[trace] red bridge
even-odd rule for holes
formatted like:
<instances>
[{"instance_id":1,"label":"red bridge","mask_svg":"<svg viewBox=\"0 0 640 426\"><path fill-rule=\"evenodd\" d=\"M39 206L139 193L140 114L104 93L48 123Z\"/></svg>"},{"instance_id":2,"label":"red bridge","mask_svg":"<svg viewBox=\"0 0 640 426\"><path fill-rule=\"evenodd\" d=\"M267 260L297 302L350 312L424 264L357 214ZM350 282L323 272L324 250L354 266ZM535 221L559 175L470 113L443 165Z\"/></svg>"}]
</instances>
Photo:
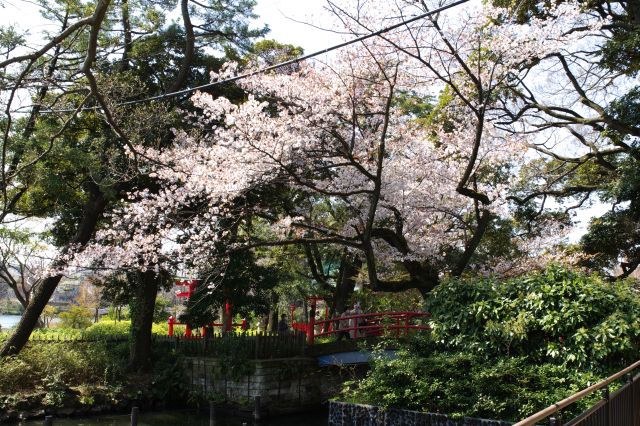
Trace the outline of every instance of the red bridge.
<instances>
[{"instance_id":1,"label":"red bridge","mask_svg":"<svg viewBox=\"0 0 640 426\"><path fill-rule=\"evenodd\" d=\"M317 302L324 300L319 297L311 297L310 322L298 322L294 321L295 304L290 305L290 317L293 330L305 333L308 345L313 345L316 337L333 336L337 338L355 339L374 336L406 336L416 330L427 330L431 328L421 321L430 315L428 312L389 312L348 314L333 318L328 318L328 307L325 301L324 319L318 321L315 317ZM227 300L222 323L209 323L207 327L203 327L200 335L194 336L192 330L188 324L179 323L172 315L168 320L168 336L174 336L174 325L185 325L185 338L206 337L208 327L212 330L217 326L224 332L231 332L236 327L240 327L243 332L247 330L247 323L244 318L240 324L233 323L232 304ZM189 300L198 284L198 280L183 280L175 283L184 289L176 293L177 297Z\"/></svg>"},{"instance_id":2,"label":"red bridge","mask_svg":"<svg viewBox=\"0 0 640 426\"><path fill-rule=\"evenodd\" d=\"M293 322L292 328L306 334L308 344L313 345L316 337L332 336L356 339L366 337L388 335L397 337L409 335L411 330L430 330L429 326L416 321L430 316L429 312L382 312L380 313L367 313L342 316L335 318L316 321L312 318L309 323Z\"/></svg>"}]
</instances>

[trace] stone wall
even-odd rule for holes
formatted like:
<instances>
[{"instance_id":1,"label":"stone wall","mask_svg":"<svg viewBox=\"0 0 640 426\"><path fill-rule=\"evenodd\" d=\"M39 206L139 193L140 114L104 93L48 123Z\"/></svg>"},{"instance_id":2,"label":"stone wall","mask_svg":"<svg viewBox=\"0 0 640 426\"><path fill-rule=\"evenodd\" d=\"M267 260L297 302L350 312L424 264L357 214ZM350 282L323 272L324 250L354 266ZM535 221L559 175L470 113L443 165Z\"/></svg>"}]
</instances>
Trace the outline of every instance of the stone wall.
<instances>
[{"instance_id":1,"label":"stone wall","mask_svg":"<svg viewBox=\"0 0 640 426\"><path fill-rule=\"evenodd\" d=\"M323 390L327 387L326 372L319 369L316 360L312 358L289 358L248 361L247 373L239 377L232 377L218 358L190 357L185 360L188 383L191 389L207 399L242 406L253 407L255 398L260 397L261 409L267 414L279 414L300 411L321 405L328 397Z\"/></svg>"},{"instance_id":2,"label":"stone wall","mask_svg":"<svg viewBox=\"0 0 640 426\"><path fill-rule=\"evenodd\" d=\"M473 418L466 418L454 420L445 415L405 410L390 409L386 410L376 406L355 404L331 401L329 404L329 426L509 426L513 423L499 421Z\"/></svg>"}]
</instances>

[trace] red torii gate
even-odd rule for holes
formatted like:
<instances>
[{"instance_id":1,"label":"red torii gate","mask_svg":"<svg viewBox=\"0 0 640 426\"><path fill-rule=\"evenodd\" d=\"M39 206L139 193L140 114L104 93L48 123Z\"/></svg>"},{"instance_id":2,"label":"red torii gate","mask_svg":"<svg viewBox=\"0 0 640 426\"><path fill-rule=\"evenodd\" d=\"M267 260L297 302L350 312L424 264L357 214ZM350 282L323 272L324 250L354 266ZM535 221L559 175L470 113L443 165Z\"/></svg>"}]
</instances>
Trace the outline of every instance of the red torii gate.
<instances>
[{"instance_id":1,"label":"red torii gate","mask_svg":"<svg viewBox=\"0 0 640 426\"><path fill-rule=\"evenodd\" d=\"M240 326L244 332L247 328L246 318L239 324L232 323L232 309L233 305L227 300L225 304L225 315L222 323L209 323L208 326L213 327L221 327L224 332L231 332L234 326ZM199 283L199 280L179 280L175 282L176 286L186 287L186 290L183 290L176 293L176 297L183 298L187 301L190 299ZM168 320L168 336L174 336L174 325L185 325L185 337L192 338L198 336L193 336L192 330L188 324L177 322L175 317L170 316ZM206 337L206 326L201 328L201 336Z\"/></svg>"}]
</instances>

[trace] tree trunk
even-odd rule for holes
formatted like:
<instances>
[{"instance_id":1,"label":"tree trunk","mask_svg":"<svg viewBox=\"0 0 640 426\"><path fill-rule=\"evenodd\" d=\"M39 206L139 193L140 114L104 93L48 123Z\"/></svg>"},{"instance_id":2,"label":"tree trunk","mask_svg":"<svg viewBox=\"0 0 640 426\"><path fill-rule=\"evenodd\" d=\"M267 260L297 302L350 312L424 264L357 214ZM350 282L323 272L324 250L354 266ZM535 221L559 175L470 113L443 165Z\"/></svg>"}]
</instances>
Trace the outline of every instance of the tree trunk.
<instances>
[{"instance_id":1,"label":"tree trunk","mask_svg":"<svg viewBox=\"0 0 640 426\"><path fill-rule=\"evenodd\" d=\"M37 324L44 309L60 281L63 275L56 275L44 279L32 296L30 301L13 333L6 341L0 352L0 356L6 356L18 354L28 341L30 335ZM97 222L103 212L106 205L106 200L103 193L94 185L91 195L84 208L82 218L75 235L62 252L64 254L68 252L72 246L84 246L89 241L95 230ZM62 261L55 261L53 267L59 267L64 265Z\"/></svg>"},{"instance_id":2,"label":"tree trunk","mask_svg":"<svg viewBox=\"0 0 640 426\"><path fill-rule=\"evenodd\" d=\"M26 344L32 331L37 325L41 314L62 277L61 274L45 279L36 291L32 298L31 302L23 313L21 318L12 335L9 337L0 351L0 356L6 356L18 354Z\"/></svg>"},{"instance_id":3,"label":"tree trunk","mask_svg":"<svg viewBox=\"0 0 640 426\"><path fill-rule=\"evenodd\" d=\"M159 278L154 271L148 271L136 274L138 277L135 290L135 294L131 308L131 325L132 341L130 351L129 368L133 371L140 373L147 373L151 371L151 342L153 318L156 297L159 287Z\"/></svg>"},{"instance_id":4,"label":"tree trunk","mask_svg":"<svg viewBox=\"0 0 640 426\"><path fill-rule=\"evenodd\" d=\"M344 312L347 307L347 303L354 291L356 282L355 279L362 265L362 260L356 257L352 260L347 253L343 257L341 267L342 269L338 283L335 291L334 306L333 312L336 314L340 314Z\"/></svg>"},{"instance_id":5,"label":"tree trunk","mask_svg":"<svg viewBox=\"0 0 640 426\"><path fill-rule=\"evenodd\" d=\"M274 333L278 331L278 323L279 319L278 310L278 303L279 299L278 294L272 293L271 298L271 306L269 310L269 318L268 331L272 332Z\"/></svg>"}]
</instances>

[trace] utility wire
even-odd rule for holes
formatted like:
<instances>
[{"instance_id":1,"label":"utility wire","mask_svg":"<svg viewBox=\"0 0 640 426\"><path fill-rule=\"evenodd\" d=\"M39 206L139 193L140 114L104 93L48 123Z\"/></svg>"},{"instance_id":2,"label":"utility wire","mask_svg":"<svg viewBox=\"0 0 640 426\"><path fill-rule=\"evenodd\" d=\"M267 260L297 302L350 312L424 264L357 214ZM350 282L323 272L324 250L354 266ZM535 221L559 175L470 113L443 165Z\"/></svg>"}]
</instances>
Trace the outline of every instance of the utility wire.
<instances>
[{"instance_id":1,"label":"utility wire","mask_svg":"<svg viewBox=\"0 0 640 426\"><path fill-rule=\"evenodd\" d=\"M140 99L127 101L115 104L116 107L133 105L166 99L192 93L199 90L208 89L215 86L233 82L277 69L286 66L299 63L300 62L347 46L359 42L375 37L419 20L439 13L465 3L470 0L457 0L451 3L384 28L321 50L289 60L266 67L225 79L202 85L173 92ZM44 110L40 112L44 114L75 112L77 109L59 109L55 110ZM86 107L79 110L82 111L94 110L96 107Z\"/></svg>"}]
</instances>

